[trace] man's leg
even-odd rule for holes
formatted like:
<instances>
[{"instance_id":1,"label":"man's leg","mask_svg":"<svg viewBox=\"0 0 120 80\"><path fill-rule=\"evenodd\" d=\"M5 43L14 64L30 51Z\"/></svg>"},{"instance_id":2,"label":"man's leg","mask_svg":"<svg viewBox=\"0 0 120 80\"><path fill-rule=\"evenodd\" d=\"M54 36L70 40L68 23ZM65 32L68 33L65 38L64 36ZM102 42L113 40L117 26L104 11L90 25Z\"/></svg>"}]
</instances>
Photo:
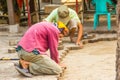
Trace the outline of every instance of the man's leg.
<instances>
[{"instance_id":1,"label":"man's leg","mask_svg":"<svg viewBox=\"0 0 120 80\"><path fill-rule=\"evenodd\" d=\"M70 31L70 34L69 32L71 42L75 42L74 35L75 37L76 28L72 28Z\"/></svg>"},{"instance_id":2,"label":"man's leg","mask_svg":"<svg viewBox=\"0 0 120 80\"><path fill-rule=\"evenodd\" d=\"M76 33L78 26L77 28L77 23L75 19L71 19L68 25L69 29L69 33L71 42L75 42L74 35L75 37L75 31Z\"/></svg>"},{"instance_id":3,"label":"man's leg","mask_svg":"<svg viewBox=\"0 0 120 80\"><path fill-rule=\"evenodd\" d=\"M40 55L44 58L43 59L31 64L30 64L29 68L30 72L36 75L41 74L58 74L62 72L62 70L60 66L54 61L47 56L45 55Z\"/></svg>"},{"instance_id":4,"label":"man's leg","mask_svg":"<svg viewBox=\"0 0 120 80\"><path fill-rule=\"evenodd\" d=\"M62 72L60 71L62 71L60 66L54 61L51 59L46 55L36 55L32 53L29 53L25 51L23 49L19 51L18 54L20 57L22 59L28 62L30 62L29 67L30 74L31 73L35 75L42 74L58 74Z\"/></svg>"}]
</instances>

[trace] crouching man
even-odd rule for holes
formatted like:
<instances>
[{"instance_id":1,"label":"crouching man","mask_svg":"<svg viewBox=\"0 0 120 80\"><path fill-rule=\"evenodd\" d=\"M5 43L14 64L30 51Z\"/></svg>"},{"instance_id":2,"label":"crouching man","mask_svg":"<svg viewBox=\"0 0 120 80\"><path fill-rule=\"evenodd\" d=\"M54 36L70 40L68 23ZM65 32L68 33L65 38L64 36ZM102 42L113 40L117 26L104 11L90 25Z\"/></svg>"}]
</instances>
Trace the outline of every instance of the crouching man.
<instances>
[{"instance_id":1,"label":"crouching man","mask_svg":"<svg viewBox=\"0 0 120 80\"><path fill-rule=\"evenodd\" d=\"M15 67L19 73L20 72L23 75L28 77L32 77L33 75L48 74L58 74L62 72L61 66L62 67L60 63L58 49L57 50L58 46L58 41L61 34L62 33L68 32L63 28L64 29L60 29L52 23L48 22L39 22L41 23L37 23L31 26L26 32L19 42L17 46L16 50L20 59L19 62L19 64L15 64ZM45 52L49 49L50 50L50 54L48 54Z\"/></svg>"}]
</instances>

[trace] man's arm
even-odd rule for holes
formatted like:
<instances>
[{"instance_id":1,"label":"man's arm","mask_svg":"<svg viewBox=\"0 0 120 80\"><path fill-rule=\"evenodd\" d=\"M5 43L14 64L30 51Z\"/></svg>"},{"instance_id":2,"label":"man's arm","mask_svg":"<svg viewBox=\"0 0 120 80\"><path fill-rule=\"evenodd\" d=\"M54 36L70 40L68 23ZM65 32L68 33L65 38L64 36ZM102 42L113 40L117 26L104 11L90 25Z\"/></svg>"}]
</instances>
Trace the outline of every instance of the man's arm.
<instances>
[{"instance_id":1,"label":"man's arm","mask_svg":"<svg viewBox=\"0 0 120 80\"><path fill-rule=\"evenodd\" d=\"M79 18L77 14L74 10L70 9L69 9L71 13L71 18L77 21L78 31L78 36L76 42L77 45L80 45L81 49L83 46L81 42L80 42L82 37L83 31L83 27Z\"/></svg>"},{"instance_id":2,"label":"man's arm","mask_svg":"<svg viewBox=\"0 0 120 80\"><path fill-rule=\"evenodd\" d=\"M59 59L58 46L58 41L59 35L58 37L58 32L56 31L53 32L53 30L51 31L49 31L48 38L48 44L49 46L51 59L55 61L55 62L59 64Z\"/></svg>"},{"instance_id":3,"label":"man's arm","mask_svg":"<svg viewBox=\"0 0 120 80\"><path fill-rule=\"evenodd\" d=\"M78 46L79 44L82 49L83 45L81 41L82 36L83 32L83 27L81 23L78 23L78 35L76 43Z\"/></svg>"}]
</instances>

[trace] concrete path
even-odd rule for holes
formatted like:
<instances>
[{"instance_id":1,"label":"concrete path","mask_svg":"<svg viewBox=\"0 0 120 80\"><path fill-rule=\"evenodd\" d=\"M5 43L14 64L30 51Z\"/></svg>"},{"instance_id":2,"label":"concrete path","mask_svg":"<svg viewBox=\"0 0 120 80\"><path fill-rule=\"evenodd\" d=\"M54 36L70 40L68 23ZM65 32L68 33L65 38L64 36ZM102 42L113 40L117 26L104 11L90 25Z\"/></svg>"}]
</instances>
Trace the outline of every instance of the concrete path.
<instances>
[{"instance_id":1,"label":"concrete path","mask_svg":"<svg viewBox=\"0 0 120 80\"><path fill-rule=\"evenodd\" d=\"M99 41L101 42L93 43L92 44L90 43L86 44L83 49L77 50L73 50L69 52L67 56L63 59L63 61L67 66L67 67L63 80L115 80L115 62L116 46L116 41Z\"/></svg>"}]
</instances>

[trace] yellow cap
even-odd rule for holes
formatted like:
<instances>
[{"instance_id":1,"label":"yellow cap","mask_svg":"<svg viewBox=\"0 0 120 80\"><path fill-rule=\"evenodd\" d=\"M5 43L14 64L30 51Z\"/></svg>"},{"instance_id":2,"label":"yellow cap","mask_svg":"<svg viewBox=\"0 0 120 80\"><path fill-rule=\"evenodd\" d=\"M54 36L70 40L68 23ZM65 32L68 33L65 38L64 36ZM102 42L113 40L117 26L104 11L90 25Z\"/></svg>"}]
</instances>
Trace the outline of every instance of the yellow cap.
<instances>
[{"instance_id":1,"label":"yellow cap","mask_svg":"<svg viewBox=\"0 0 120 80\"><path fill-rule=\"evenodd\" d=\"M68 29L61 21L58 21L57 24L58 24L58 28L61 28L65 30L69 30Z\"/></svg>"}]
</instances>

